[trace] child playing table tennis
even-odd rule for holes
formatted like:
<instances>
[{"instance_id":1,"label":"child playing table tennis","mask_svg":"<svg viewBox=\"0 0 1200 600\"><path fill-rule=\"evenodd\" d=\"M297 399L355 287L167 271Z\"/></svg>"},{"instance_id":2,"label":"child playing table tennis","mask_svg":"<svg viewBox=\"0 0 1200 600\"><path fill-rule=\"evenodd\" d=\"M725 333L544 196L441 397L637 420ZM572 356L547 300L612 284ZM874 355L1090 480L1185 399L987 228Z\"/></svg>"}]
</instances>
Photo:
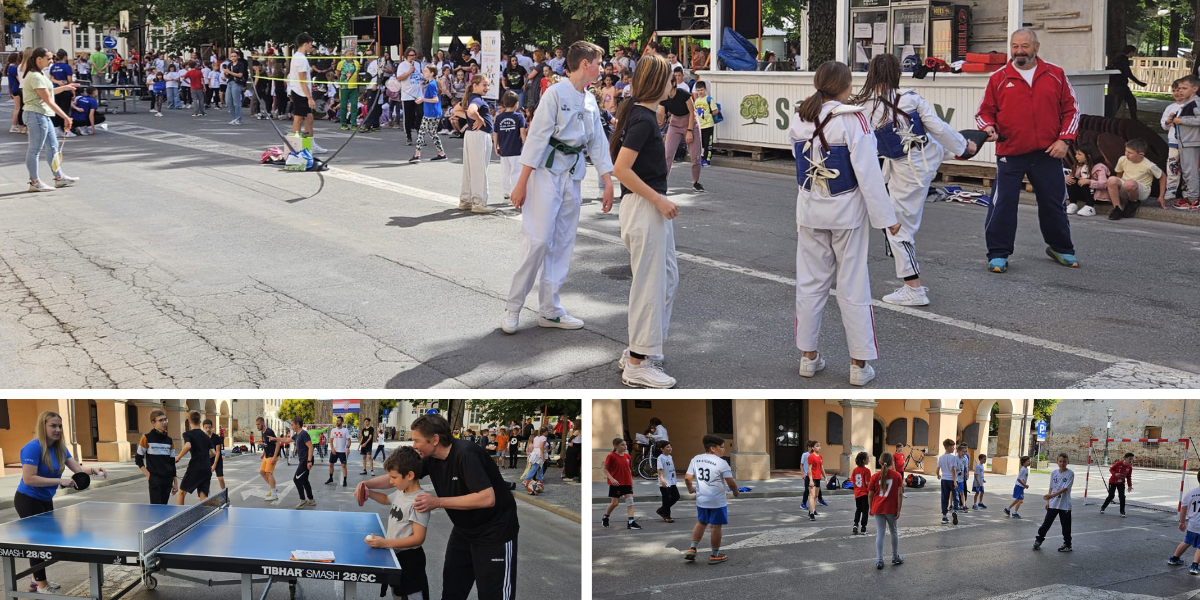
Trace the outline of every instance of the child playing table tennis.
<instances>
[{"instance_id":1,"label":"child playing table tennis","mask_svg":"<svg viewBox=\"0 0 1200 600\"><path fill-rule=\"evenodd\" d=\"M369 535L364 541L373 548L392 548L401 567L401 573L387 582L391 586L393 597L415 600L426 600L429 596L425 554L421 546L424 542L430 516L428 512L418 512L413 505L418 494L422 493L418 474L421 469L422 459L413 447L400 447L387 457L383 466L395 491L388 495L366 488L366 482L360 482L355 492L358 497L368 496L380 504L389 504L391 508L388 519L387 538Z\"/></svg>"}]
</instances>

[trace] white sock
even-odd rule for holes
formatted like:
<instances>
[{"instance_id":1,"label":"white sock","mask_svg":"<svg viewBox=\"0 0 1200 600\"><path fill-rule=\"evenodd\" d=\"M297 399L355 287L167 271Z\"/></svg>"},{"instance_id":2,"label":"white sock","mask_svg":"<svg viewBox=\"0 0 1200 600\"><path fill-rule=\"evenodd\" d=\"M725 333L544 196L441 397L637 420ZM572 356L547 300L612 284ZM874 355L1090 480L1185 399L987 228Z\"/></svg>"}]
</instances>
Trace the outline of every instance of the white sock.
<instances>
[{"instance_id":1,"label":"white sock","mask_svg":"<svg viewBox=\"0 0 1200 600\"><path fill-rule=\"evenodd\" d=\"M278 495L278 491L276 488L272 488L272 494L277 495Z\"/></svg>"}]
</instances>

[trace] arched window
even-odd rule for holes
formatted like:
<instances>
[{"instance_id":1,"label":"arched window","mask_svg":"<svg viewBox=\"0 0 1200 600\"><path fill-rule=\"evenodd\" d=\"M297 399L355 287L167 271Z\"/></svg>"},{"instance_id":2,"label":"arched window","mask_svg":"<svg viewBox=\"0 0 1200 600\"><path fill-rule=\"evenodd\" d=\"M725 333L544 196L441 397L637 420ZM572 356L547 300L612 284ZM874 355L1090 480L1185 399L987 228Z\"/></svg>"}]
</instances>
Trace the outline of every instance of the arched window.
<instances>
[{"instance_id":1,"label":"arched window","mask_svg":"<svg viewBox=\"0 0 1200 600\"><path fill-rule=\"evenodd\" d=\"M914 417L913 424L913 438L912 445L917 446L928 446L928 423L924 420L918 417Z\"/></svg>"},{"instance_id":2,"label":"arched window","mask_svg":"<svg viewBox=\"0 0 1200 600\"><path fill-rule=\"evenodd\" d=\"M843 444L843 419L840 414L833 412L827 412L827 428L826 443L830 445L839 445Z\"/></svg>"},{"instance_id":3,"label":"arched window","mask_svg":"<svg viewBox=\"0 0 1200 600\"><path fill-rule=\"evenodd\" d=\"M892 446L899 444L907 444L907 418L898 418L893 421L887 426L886 444Z\"/></svg>"}]
</instances>

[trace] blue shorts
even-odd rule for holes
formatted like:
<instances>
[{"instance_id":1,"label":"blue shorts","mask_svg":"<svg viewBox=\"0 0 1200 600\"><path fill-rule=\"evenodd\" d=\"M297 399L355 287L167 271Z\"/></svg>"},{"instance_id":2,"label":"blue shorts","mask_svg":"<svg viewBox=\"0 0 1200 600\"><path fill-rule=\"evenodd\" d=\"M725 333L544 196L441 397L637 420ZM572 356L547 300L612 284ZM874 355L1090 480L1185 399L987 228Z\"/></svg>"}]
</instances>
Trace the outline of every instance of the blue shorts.
<instances>
[{"instance_id":1,"label":"blue shorts","mask_svg":"<svg viewBox=\"0 0 1200 600\"><path fill-rule=\"evenodd\" d=\"M728 523L727 507L715 508L705 508L697 507L697 518L700 523L710 525L723 525Z\"/></svg>"},{"instance_id":2,"label":"blue shorts","mask_svg":"<svg viewBox=\"0 0 1200 600\"><path fill-rule=\"evenodd\" d=\"M984 491L984 487L979 485L973 485L972 490L973 493L983 493Z\"/></svg>"},{"instance_id":3,"label":"blue shorts","mask_svg":"<svg viewBox=\"0 0 1200 600\"><path fill-rule=\"evenodd\" d=\"M1200 548L1200 533L1189 531L1185 535L1184 543L1188 545L1193 547Z\"/></svg>"},{"instance_id":4,"label":"blue shorts","mask_svg":"<svg viewBox=\"0 0 1200 600\"><path fill-rule=\"evenodd\" d=\"M1024 488L1020 484L1016 484L1014 488L1013 494L1012 498L1019 500L1024 500Z\"/></svg>"},{"instance_id":5,"label":"blue shorts","mask_svg":"<svg viewBox=\"0 0 1200 600\"><path fill-rule=\"evenodd\" d=\"M965 481L961 481L957 482L957 491L960 493L965 493Z\"/></svg>"}]
</instances>

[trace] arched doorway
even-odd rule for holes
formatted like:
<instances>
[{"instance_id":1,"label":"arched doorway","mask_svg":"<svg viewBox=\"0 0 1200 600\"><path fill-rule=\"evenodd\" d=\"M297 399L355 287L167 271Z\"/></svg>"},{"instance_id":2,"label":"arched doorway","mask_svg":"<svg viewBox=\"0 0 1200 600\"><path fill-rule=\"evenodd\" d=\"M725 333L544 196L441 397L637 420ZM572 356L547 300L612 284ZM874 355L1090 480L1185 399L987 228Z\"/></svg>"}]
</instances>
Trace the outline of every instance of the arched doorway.
<instances>
[{"instance_id":1,"label":"arched doorway","mask_svg":"<svg viewBox=\"0 0 1200 600\"><path fill-rule=\"evenodd\" d=\"M878 459L884 451L885 447L884 440L884 426L881 420L877 418L873 420L872 448L871 452L875 460L874 464L878 465Z\"/></svg>"}]
</instances>

